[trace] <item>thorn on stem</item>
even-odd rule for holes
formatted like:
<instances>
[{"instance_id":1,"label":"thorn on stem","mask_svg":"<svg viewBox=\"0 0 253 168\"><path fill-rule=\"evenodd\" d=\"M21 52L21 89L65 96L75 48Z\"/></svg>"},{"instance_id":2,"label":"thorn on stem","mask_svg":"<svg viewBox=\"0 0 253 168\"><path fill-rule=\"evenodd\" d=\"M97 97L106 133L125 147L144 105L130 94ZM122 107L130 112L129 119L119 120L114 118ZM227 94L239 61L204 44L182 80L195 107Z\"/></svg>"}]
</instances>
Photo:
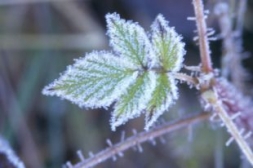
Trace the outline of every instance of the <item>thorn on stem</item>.
<instances>
[{"instance_id":1,"label":"thorn on stem","mask_svg":"<svg viewBox=\"0 0 253 168\"><path fill-rule=\"evenodd\" d=\"M234 138L232 137L230 137L228 141L227 141L225 145L228 146L233 142Z\"/></svg>"},{"instance_id":2,"label":"thorn on stem","mask_svg":"<svg viewBox=\"0 0 253 168\"><path fill-rule=\"evenodd\" d=\"M162 144L166 144L166 141L164 137L162 135L159 139Z\"/></svg>"},{"instance_id":3,"label":"thorn on stem","mask_svg":"<svg viewBox=\"0 0 253 168\"><path fill-rule=\"evenodd\" d=\"M94 157L93 151L92 153L90 150L89 155L90 157Z\"/></svg>"},{"instance_id":4,"label":"thorn on stem","mask_svg":"<svg viewBox=\"0 0 253 168\"><path fill-rule=\"evenodd\" d=\"M113 145L110 139L107 139L106 142L109 146L110 147L114 146Z\"/></svg>"},{"instance_id":5,"label":"thorn on stem","mask_svg":"<svg viewBox=\"0 0 253 168\"><path fill-rule=\"evenodd\" d=\"M124 153L122 152L118 152L118 156L121 157L125 156L124 155Z\"/></svg>"},{"instance_id":6,"label":"thorn on stem","mask_svg":"<svg viewBox=\"0 0 253 168\"><path fill-rule=\"evenodd\" d=\"M245 140L252 136L252 132L250 130L244 137Z\"/></svg>"},{"instance_id":7,"label":"thorn on stem","mask_svg":"<svg viewBox=\"0 0 253 168\"><path fill-rule=\"evenodd\" d=\"M231 116L231 120L234 120L240 116L241 116L241 112L238 112L236 113Z\"/></svg>"},{"instance_id":8,"label":"thorn on stem","mask_svg":"<svg viewBox=\"0 0 253 168\"><path fill-rule=\"evenodd\" d=\"M217 121L217 117L219 120L218 115L219 114L215 113L208 119L211 121Z\"/></svg>"},{"instance_id":9,"label":"thorn on stem","mask_svg":"<svg viewBox=\"0 0 253 168\"><path fill-rule=\"evenodd\" d=\"M187 20L190 21L196 21L196 17L192 16L194 17L187 17Z\"/></svg>"},{"instance_id":10,"label":"thorn on stem","mask_svg":"<svg viewBox=\"0 0 253 168\"><path fill-rule=\"evenodd\" d=\"M137 134L137 130L135 129L132 130L134 136L135 135Z\"/></svg>"},{"instance_id":11,"label":"thorn on stem","mask_svg":"<svg viewBox=\"0 0 253 168\"><path fill-rule=\"evenodd\" d=\"M66 164L67 168L72 168L73 166L69 160Z\"/></svg>"},{"instance_id":12,"label":"thorn on stem","mask_svg":"<svg viewBox=\"0 0 253 168\"><path fill-rule=\"evenodd\" d=\"M122 131L121 134L120 142L123 142L125 138L125 131Z\"/></svg>"},{"instance_id":13,"label":"thorn on stem","mask_svg":"<svg viewBox=\"0 0 253 168\"><path fill-rule=\"evenodd\" d=\"M114 155L113 157L112 155L112 160L115 162L117 159L118 158Z\"/></svg>"},{"instance_id":14,"label":"thorn on stem","mask_svg":"<svg viewBox=\"0 0 253 168\"><path fill-rule=\"evenodd\" d=\"M154 138L150 138L150 141L153 146L157 145L156 144L156 142Z\"/></svg>"},{"instance_id":15,"label":"thorn on stem","mask_svg":"<svg viewBox=\"0 0 253 168\"><path fill-rule=\"evenodd\" d=\"M141 154L143 151L143 149L141 145L139 144L137 146L138 148L138 150Z\"/></svg>"},{"instance_id":16,"label":"thorn on stem","mask_svg":"<svg viewBox=\"0 0 253 168\"><path fill-rule=\"evenodd\" d=\"M85 159L81 150L78 150L77 153L78 156L81 161L84 161Z\"/></svg>"}]
</instances>

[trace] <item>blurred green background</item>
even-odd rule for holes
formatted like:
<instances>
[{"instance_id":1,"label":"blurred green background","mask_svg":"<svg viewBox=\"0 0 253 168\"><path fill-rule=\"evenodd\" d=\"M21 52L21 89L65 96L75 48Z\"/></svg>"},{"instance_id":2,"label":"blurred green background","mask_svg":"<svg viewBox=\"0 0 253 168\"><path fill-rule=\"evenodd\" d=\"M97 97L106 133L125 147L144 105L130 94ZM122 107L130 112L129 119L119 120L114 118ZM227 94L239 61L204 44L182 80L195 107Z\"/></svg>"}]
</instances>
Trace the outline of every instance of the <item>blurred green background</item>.
<instances>
[{"instance_id":1,"label":"blurred green background","mask_svg":"<svg viewBox=\"0 0 253 168\"><path fill-rule=\"evenodd\" d=\"M120 140L121 131L125 130L127 136L132 135L132 129L143 131L144 121L143 117L131 121L114 132L110 131L110 110L96 109L82 109L65 100L61 100L57 97L47 97L40 94L43 87L59 77L59 74L65 70L67 65L73 64L73 59L80 57L93 50L109 50L104 15L109 12L117 12L124 18L137 21L147 30L157 14L162 13L170 23L183 36L186 43L187 54L185 60L186 65L199 65L198 49L192 40L195 23L185 19L189 16L193 16L193 9L190 1L180 0L55 0L0 0L0 133L9 141L13 148L24 162L27 168L55 168L60 167L69 160L73 163L79 161L75 151L80 149L87 158L90 151L95 153L107 147L105 139L110 138L114 144ZM166 143L160 143L158 138L156 147L148 143L142 145L144 150L141 154L130 149L123 158L119 158L116 162L109 160L96 167L105 168L119 167L124 168L209 168L223 166L229 168L238 168L241 164L240 154L235 144L226 149L225 142L229 137L225 131L207 123L192 126L192 135L189 139L189 128L181 130L164 137ZM181 87L180 101L162 117L167 121L171 121L187 114L200 112L197 91L188 89L184 83ZM244 45L246 51L252 52L252 36L253 28L251 12L252 0L250 0L248 7L244 32ZM219 62L221 51L221 41L211 42L213 60L215 67L219 67ZM245 64L251 73L252 58L247 60ZM211 17L209 25L217 28L217 21ZM211 6L214 1L210 1L207 6Z\"/></svg>"}]
</instances>

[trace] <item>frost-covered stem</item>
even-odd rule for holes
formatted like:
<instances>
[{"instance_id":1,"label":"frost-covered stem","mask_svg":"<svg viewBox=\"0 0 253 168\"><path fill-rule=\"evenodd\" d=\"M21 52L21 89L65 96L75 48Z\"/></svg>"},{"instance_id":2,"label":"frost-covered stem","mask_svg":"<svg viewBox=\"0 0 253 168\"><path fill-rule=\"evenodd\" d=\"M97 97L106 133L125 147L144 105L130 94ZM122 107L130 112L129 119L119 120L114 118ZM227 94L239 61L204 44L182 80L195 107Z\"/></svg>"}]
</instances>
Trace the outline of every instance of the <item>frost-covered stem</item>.
<instances>
[{"instance_id":1,"label":"frost-covered stem","mask_svg":"<svg viewBox=\"0 0 253 168\"><path fill-rule=\"evenodd\" d=\"M198 83L198 82L197 78L195 78L186 74L182 73L173 73L172 76L173 74L173 78L174 76L176 80L177 79L181 81L186 82L188 84L196 86Z\"/></svg>"},{"instance_id":2,"label":"frost-covered stem","mask_svg":"<svg viewBox=\"0 0 253 168\"><path fill-rule=\"evenodd\" d=\"M238 128L232 120L231 118L225 110L221 102L218 98L214 91L209 91L208 95L208 101L213 107L215 112L217 112L217 113L225 125L228 130L228 131L232 136L235 141L236 141L242 152L246 157L247 159L251 164L253 167L253 154L251 149L249 145L245 140L243 136Z\"/></svg>"},{"instance_id":3,"label":"frost-covered stem","mask_svg":"<svg viewBox=\"0 0 253 168\"><path fill-rule=\"evenodd\" d=\"M238 30L233 31L233 21L229 13L229 6L226 2L221 2L216 4L215 9L215 13L218 17L221 31L221 35L223 38L223 42L222 46L224 51L223 50L222 65L222 75L227 78L231 77L231 79L233 83L236 87L242 91L243 91L244 87L244 83L243 82L245 79L245 71L242 66L241 63L241 49L242 51L241 42L241 30L240 26L238 26ZM237 23L241 22L239 18L238 17ZM243 2L242 5L240 2L240 6L243 6ZM244 7L240 7L238 8L242 8Z\"/></svg>"},{"instance_id":4,"label":"frost-covered stem","mask_svg":"<svg viewBox=\"0 0 253 168\"><path fill-rule=\"evenodd\" d=\"M150 130L150 131L140 133L132 136L121 142L114 145L113 145L89 158L74 165L73 166L72 168L83 168L92 167L99 164L99 163L103 162L108 159L134 146L138 145L142 143L158 137L170 132L174 131L179 129L190 125L207 119L210 117L210 113L201 113L196 115L182 119L178 121L175 121L171 123L168 123Z\"/></svg>"},{"instance_id":5,"label":"frost-covered stem","mask_svg":"<svg viewBox=\"0 0 253 168\"><path fill-rule=\"evenodd\" d=\"M202 0L193 0L193 4L195 13L197 30L198 30L199 42L200 54L202 66L202 72L207 73L212 72L213 68L212 69L212 64L210 56L210 50L207 35L207 28L205 20L204 9L203 5Z\"/></svg>"},{"instance_id":6,"label":"frost-covered stem","mask_svg":"<svg viewBox=\"0 0 253 168\"><path fill-rule=\"evenodd\" d=\"M237 15L236 28L235 28L237 33L238 33L239 38L241 38L243 27L244 18L244 14L246 10L247 2L249 0L241 0L237 3L239 3L238 8Z\"/></svg>"}]
</instances>

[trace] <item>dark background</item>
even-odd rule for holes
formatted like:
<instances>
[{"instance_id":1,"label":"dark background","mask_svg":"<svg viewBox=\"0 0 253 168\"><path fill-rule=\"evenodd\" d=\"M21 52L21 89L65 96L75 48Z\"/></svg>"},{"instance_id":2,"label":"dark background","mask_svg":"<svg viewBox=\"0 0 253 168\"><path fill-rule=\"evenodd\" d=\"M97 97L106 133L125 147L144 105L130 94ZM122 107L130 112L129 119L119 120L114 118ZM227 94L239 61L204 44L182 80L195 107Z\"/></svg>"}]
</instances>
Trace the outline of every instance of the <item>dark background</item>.
<instances>
[{"instance_id":1,"label":"dark background","mask_svg":"<svg viewBox=\"0 0 253 168\"><path fill-rule=\"evenodd\" d=\"M110 138L114 144L120 140L121 131L125 130L127 136L132 135L132 129L143 132L144 122L143 117L130 121L113 133L110 129L110 110L96 109L92 110L82 109L65 100L61 100L57 97L47 97L40 94L43 87L51 82L72 63L74 58L78 58L93 50L109 50L108 38L105 34L105 14L109 12L117 12L124 18L139 22L148 32L150 24L157 14L161 13L184 39L187 51L184 64L189 65L199 65L198 49L192 40L195 28L195 22L187 21L186 17L193 16L193 9L191 1L179 0L70 0L63 1L59 0L20 0L0 0L0 134L5 137L28 168L41 168L45 167L52 168L60 167L69 160L73 163L79 161L76 152L79 148L87 159L89 151L97 152L107 147L105 139ZM123 158L118 158L116 162L109 160L96 167L145 168L163 167L170 168L211 168L221 164L230 168L238 168L241 164L240 153L235 144L225 148L225 141L229 138L226 132L212 124L204 122L193 126L190 134L188 128L172 133L164 137L166 143L161 143L158 138L156 147L148 143L142 145L144 151L140 153L129 149ZM162 116L167 122L188 114L200 112L197 91L189 90L183 83L180 87L180 98L175 106ZM244 49L250 57L253 49L253 41L252 0L249 0L245 17L243 37ZM219 68L221 52L221 41L211 42L212 56L214 67ZM216 18L211 16L207 23L219 32ZM243 61L250 75L252 72L252 57ZM212 8L213 1L208 1L206 6ZM247 78L249 86L252 78Z\"/></svg>"}]
</instances>

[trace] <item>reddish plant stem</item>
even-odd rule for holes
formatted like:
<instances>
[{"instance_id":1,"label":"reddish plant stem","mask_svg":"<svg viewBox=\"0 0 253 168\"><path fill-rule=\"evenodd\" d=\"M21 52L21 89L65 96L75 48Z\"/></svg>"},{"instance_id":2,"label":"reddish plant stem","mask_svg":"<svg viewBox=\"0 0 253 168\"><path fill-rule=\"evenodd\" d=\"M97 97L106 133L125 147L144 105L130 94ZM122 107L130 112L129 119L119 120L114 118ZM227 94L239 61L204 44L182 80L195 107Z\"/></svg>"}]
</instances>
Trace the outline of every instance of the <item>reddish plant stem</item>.
<instances>
[{"instance_id":1,"label":"reddish plant stem","mask_svg":"<svg viewBox=\"0 0 253 168\"><path fill-rule=\"evenodd\" d=\"M116 155L123 152L128 149L134 146L137 146L142 143L153 139L161 136L170 132L175 131L181 128L186 127L199 122L207 119L210 117L210 113L199 113L199 114L189 117L170 123L165 124L161 126L155 128L149 131L140 133L132 136L123 141L111 146L104 150L85 160L81 161L78 163L72 166L72 168L86 168L95 166Z\"/></svg>"},{"instance_id":2,"label":"reddish plant stem","mask_svg":"<svg viewBox=\"0 0 253 168\"><path fill-rule=\"evenodd\" d=\"M213 71L212 64L210 56L210 51L207 34L207 27L205 21L205 17L204 12L203 14L204 9L203 5L202 0L193 0L193 4L196 18L196 24L198 32L199 40L199 44L200 52L202 67L202 72L207 73L209 73Z\"/></svg>"}]
</instances>

